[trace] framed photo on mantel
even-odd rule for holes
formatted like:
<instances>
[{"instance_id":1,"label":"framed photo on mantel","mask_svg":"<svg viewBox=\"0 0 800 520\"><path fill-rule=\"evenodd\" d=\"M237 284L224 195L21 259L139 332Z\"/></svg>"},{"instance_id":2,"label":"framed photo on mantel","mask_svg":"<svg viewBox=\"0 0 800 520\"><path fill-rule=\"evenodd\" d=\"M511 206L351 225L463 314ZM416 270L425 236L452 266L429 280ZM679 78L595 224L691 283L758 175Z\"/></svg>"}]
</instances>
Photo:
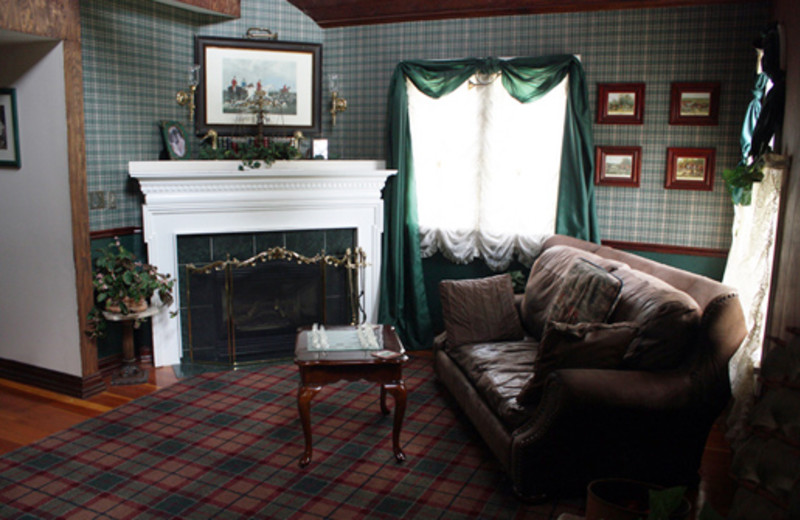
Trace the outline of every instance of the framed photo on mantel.
<instances>
[{"instance_id":1,"label":"framed photo on mantel","mask_svg":"<svg viewBox=\"0 0 800 520\"><path fill-rule=\"evenodd\" d=\"M307 134L318 134L321 128L321 44L196 36L195 58L200 67L200 79L196 96L196 131L203 135L210 129L216 130L219 135L255 135L259 113L262 118L262 128L265 135L289 135L299 130Z\"/></svg>"}]
</instances>

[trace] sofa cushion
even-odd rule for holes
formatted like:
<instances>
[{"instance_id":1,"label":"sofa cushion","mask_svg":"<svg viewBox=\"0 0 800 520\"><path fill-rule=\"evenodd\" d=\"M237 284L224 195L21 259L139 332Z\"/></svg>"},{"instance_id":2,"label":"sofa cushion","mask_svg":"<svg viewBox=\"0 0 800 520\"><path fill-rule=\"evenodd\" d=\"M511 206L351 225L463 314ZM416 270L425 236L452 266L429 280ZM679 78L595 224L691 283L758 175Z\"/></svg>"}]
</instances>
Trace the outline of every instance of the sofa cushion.
<instances>
[{"instance_id":1,"label":"sofa cushion","mask_svg":"<svg viewBox=\"0 0 800 520\"><path fill-rule=\"evenodd\" d=\"M465 280L442 280L439 285L444 325L447 333L447 342L449 347L456 347L461 345L484 342L522 339L524 335L515 303L513 289L510 275L506 274L484 278Z\"/></svg>"},{"instance_id":2,"label":"sofa cushion","mask_svg":"<svg viewBox=\"0 0 800 520\"><path fill-rule=\"evenodd\" d=\"M468 348L451 349L449 354L491 409L495 411L502 422L511 430L521 425L529 416L531 409L517 401L517 396L529 378L539 349L539 342L530 340L469 345Z\"/></svg>"},{"instance_id":3,"label":"sofa cushion","mask_svg":"<svg viewBox=\"0 0 800 520\"><path fill-rule=\"evenodd\" d=\"M615 369L620 367L629 345L637 335L639 327L633 322L603 323L583 323L571 324L554 322L547 325L534 366L533 377L529 378L517 398L521 405L529 405L538 403L547 378L553 372L560 369L574 368Z\"/></svg>"},{"instance_id":4,"label":"sofa cushion","mask_svg":"<svg viewBox=\"0 0 800 520\"><path fill-rule=\"evenodd\" d=\"M601 267L581 257L574 259L569 269L563 278L558 291L548 307L547 316L548 323L557 322L572 324L582 322L606 322L616 304L622 285L622 281Z\"/></svg>"},{"instance_id":5,"label":"sofa cushion","mask_svg":"<svg viewBox=\"0 0 800 520\"><path fill-rule=\"evenodd\" d=\"M583 258L613 273L617 269L627 265L618 261L606 259L584 250L568 246L558 245L546 249L537 259L531 269L520 309L523 326L530 336L538 339L542 337L544 326L547 321L547 314L550 303L559 291L562 280L575 258Z\"/></svg>"},{"instance_id":6,"label":"sofa cushion","mask_svg":"<svg viewBox=\"0 0 800 520\"><path fill-rule=\"evenodd\" d=\"M687 351L695 340L701 317L698 304L687 294L659 279L646 273L628 268L616 270L614 274L624 280L619 302L611 318L611 322L622 321L635 321L639 326L639 334L631 343L625 355L623 366L630 369L659 370L675 368L685 359Z\"/></svg>"}]
</instances>

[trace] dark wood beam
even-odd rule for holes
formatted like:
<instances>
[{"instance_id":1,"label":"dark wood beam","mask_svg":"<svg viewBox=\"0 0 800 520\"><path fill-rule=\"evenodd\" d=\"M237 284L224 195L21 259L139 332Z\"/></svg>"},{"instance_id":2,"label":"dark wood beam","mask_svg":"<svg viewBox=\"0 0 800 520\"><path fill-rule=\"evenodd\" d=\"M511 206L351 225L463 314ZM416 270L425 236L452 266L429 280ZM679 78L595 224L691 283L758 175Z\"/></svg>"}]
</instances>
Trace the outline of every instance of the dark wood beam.
<instances>
[{"instance_id":1,"label":"dark wood beam","mask_svg":"<svg viewBox=\"0 0 800 520\"><path fill-rule=\"evenodd\" d=\"M240 4L241 0L153 0L157 2L202 13L217 15L233 18L240 18Z\"/></svg>"},{"instance_id":2,"label":"dark wood beam","mask_svg":"<svg viewBox=\"0 0 800 520\"><path fill-rule=\"evenodd\" d=\"M690 6L705 4L741 3L745 0L437 0L406 0L401 2L392 0L288 0L323 28L454 18L463 18L567 12ZM769 4L771 0L759 0Z\"/></svg>"},{"instance_id":3,"label":"dark wood beam","mask_svg":"<svg viewBox=\"0 0 800 520\"><path fill-rule=\"evenodd\" d=\"M3 4L0 10L0 29L60 40L80 41L80 20L77 0L3 0Z\"/></svg>"}]
</instances>

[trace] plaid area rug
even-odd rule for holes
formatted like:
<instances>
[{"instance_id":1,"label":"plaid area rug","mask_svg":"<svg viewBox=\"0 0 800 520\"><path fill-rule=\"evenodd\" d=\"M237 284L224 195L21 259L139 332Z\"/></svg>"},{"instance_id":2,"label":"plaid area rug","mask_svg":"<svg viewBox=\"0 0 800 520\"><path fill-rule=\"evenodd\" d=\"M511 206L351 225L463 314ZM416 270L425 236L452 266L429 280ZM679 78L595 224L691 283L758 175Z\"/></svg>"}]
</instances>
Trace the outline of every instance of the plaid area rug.
<instances>
[{"instance_id":1,"label":"plaid area rug","mask_svg":"<svg viewBox=\"0 0 800 520\"><path fill-rule=\"evenodd\" d=\"M434 378L430 359L412 359L404 370L409 399L400 440L408 460L397 464L391 450L392 415L380 414L378 387L367 383L339 383L323 389L312 401L311 417L314 443L313 460L304 470L297 465L305 444L295 402L299 373L292 363L250 370L209 373L193 377L30 445L0 457L0 517L17 519L96 518L110 519L159 518L203 519L208 518L417 518L517 518L556 519L561 512L579 513L580 501L530 505L517 500L500 466Z\"/></svg>"}]
</instances>

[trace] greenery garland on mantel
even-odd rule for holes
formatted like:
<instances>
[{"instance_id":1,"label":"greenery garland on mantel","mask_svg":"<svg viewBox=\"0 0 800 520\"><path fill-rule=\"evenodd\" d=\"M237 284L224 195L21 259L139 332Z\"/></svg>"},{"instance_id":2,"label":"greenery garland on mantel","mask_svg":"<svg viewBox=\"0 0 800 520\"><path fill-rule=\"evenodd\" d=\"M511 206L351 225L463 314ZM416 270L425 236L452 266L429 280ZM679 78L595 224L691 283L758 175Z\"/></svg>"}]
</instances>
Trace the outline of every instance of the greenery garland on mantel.
<instances>
[{"instance_id":1,"label":"greenery garland on mantel","mask_svg":"<svg viewBox=\"0 0 800 520\"><path fill-rule=\"evenodd\" d=\"M260 143L256 140L240 143L232 143L231 148L224 149L205 146L200 147L199 156L200 160L241 160L242 162L238 169L243 170L247 168L256 169L262 166L268 166L278 160L296 160L302 157L300 151L288 142L270 141L265 144Z\"/></svg>"}]
</instances>

